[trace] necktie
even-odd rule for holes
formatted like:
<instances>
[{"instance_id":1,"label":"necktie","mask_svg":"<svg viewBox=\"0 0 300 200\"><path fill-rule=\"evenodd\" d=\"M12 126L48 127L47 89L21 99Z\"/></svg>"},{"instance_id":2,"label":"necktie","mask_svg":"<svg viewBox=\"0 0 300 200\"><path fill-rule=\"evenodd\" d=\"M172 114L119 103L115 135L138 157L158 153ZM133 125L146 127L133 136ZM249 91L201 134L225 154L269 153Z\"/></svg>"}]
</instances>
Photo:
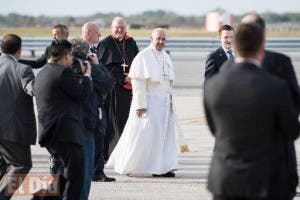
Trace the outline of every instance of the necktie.
<instances>
[{"instance_id":1,"label":"necktie","mask_svg":"<svg viewBox=\"0 0 300 200\"><path fill-rule=\"evenodd\" d=\"M94 46L93 45L90 49L90 52L93 53L97 53L97 48Z\"/></svg>"},{"instance_id":2,"label":"necktie","mask_svg":"<svg viewBox=\"0 0 300 200\"><path fill-rule=\"evenodd\" d=\"M234 57L231 50L228 50L227 53L229 55L229 59L233 59Z\"/></svg>"}]
</instances>

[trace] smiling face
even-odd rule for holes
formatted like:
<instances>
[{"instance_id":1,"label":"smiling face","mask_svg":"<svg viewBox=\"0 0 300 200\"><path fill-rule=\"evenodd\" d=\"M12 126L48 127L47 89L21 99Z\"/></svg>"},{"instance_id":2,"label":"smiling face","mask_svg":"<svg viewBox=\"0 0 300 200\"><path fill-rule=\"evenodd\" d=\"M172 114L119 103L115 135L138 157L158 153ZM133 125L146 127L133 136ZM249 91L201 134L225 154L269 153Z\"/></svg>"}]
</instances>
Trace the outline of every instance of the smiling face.
<instances>
[{"instance_id":1,"label":"smiling face","mask_svg":"<svg viewBox=\"0 0 300 200\"><path fill-rule=\"evenodd\" d=\"M121 18L115 18L117 19L113 20L111 27L112 36L116 39L120 40L123 39L126 33L126 25L125 21Z\"/></svg>"},{"instance_id":2,"label":"smiling face","mask_svg":"<svg viewBox=\"0 0 300 200\"><path fill-rule=\"evenodd\" d=\"M162 49L164 48L166 41L166 33L163 31L157 31L153 33L151 37L151 42L154 48L158 51L164 50Z\"/></svg>"},{"instance_id":3,"label":"smiling face","mask_svg":"<svg viewBox=\"0 0 300 200\"><path fill-rule=\"evenodd\" d=\"M220 32L219 39L223 48L228 48L226 49L232 50L233 46L233 40L234 34L233 30L223 30Z\"/></svg>"},{"instance_id":4,"label":"smiling face","mask_svg":"<svg viewBox=\"0 0 300 200\"><path fill-rule=\"evenodd\" d=\"M68 37L68 35L64 33L63 32L60 28L54 28L52 31L52 33L53 39L62 40L63 39L67 39Z\"/></svg>"}]
</instances>

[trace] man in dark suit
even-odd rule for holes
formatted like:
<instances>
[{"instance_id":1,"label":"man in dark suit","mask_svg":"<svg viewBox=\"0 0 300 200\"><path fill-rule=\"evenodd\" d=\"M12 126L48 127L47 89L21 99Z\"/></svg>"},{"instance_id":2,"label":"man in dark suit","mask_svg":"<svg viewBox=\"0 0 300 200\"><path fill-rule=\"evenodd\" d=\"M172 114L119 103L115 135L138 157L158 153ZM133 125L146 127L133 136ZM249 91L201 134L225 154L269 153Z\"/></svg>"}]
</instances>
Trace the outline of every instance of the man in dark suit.
<instances>
[{"instance_id":1,"label":"man in dark suit","mask_svg":"<svg viewBox=\"0 0 300 200\"><path fill-rule=\"evenodd\" d=\"M51 45L50 62L43 67L41 71L37 74L36 81L34 85L38 113L39 131L39 142L42 147L46 147L51 154L60 156L64 164L64 173L60 180L61 184L60 192L64 194L64 199L80 199L80 196L83 184L84 172L84 133L82 109L82 104L92 92L91 69L90 63L85 66L80 62L79 70L76 74L70 66L72 61L71 50L71 44L66 40L54 40Z\"/></svg>"},{"instance_id":2,"label":"man in dark suit","mask_svg":"<svg viewBox=\"0 0 300 200\"><path fill-rule=\"evenodd\" d=\"M289 184L289 175L288 156L286 150L286 141L293 143L298 136L298 128L297 113L295 112L287 84L283 81L275 77L261 69L261 64L264 54L264 32L262 28L255 24L241 24L237 29L235 37L236 60L227 61L220 70L218 74L207 80L204 86L204 103L205 111L209 127L212 133L215 137L215 147L210 169L208 181L208 188L213 194L215 200L291 200L293 196Z\"/></svg>"},{"instance_id":3,"label":"man in dark suit","mask_svg":"<svg viewBox=\"0 0 300 200\"><path fill-rule=\"evenodd\" d=\"M103 66L99 62L98 58L96 54L89 54L90 45L86 41L78 40L72 40L72 54L75 58L85 60L89 59L92 66L92 70L91 75L93 82L93 92L89 96L83 103L82 107L83 113L83 120L85 135L84 133L85 139L84 149L85 153L85 164L84 185L82 190L81 199L88 199L90 188L94 170L94 158L95 144L94 133L98 132L99 126L99 104L102 103L102 95L108 92L111 88L113 83L111 76L109 79L109 84L102 70Z\"/></svg>"},{"instance_id":4,"label":"man in dark suit","mask_svg":"<svg viewBox=\"0 0 300 200\"><path fill-rule=\"evenodd\" d=\"M108 177L104 172L104 139L106 127L106 120L103 107L105 98L108 93L112 90L113 85L113 81L112 77L109 73L105 66L99 61L100 60L97 55L99 50L94 46L99 43L99 38L101 35L99 28L94 22L88 22L83 25L82 30L82 37L84 41L88 43L90 47L89 50L89 55L93 55L98 59L97 69L101 71L103 76L100 83L101 91L99 95L99 102L98 107L99 113L99 117L97 125L97 128L94 129L94 138L95 142L94 155L93 153L94 159L94 169L92 173L93 175L93 181L105 182L109 182L116 181L116 179L112 177Z\"/></svg>"},{"instance_id":5,"label":"man in dark suit","mask_svg":"<svg viewBox=\"0 0 300 200\"><path fill-rule=\"evenodd\" d=\"M24 64L31 66L33 68L37 69L42 67L46 64L48 59L50 55L50 46L47 46L43 55L36 60L26 60L20 59L19 61ZM67 26L62 24L58 24L53 27L52 34L54 41L55 39L57 40L68 39L69 32Z\"/></svg>"},{"instance_id":6,"label":"man in dark suit","mask_svg":"<svg viewBox=\"0 0 300 200\"><path fill-rule=\"evenodd\" d=\"M218 33L219 31L219 38L221 45L222 46L215 51L208 55L205 66L205 75L204 73L205 79L206 79L210 77L218 72L221 66L226 60L231 59L234 57L233 52L233 41L234 31L233 27L227 24L220 26Z\"/></svg>"},{"instance_id":7,"label":"man in dark suit","mask_svg":"<svg viewBox=\"0 0 300 200\"><path fill-rule=\"evenodd\" d=\"M262 66L267 71L286 82L290 91L295 111L299 116L300 108L300 95L299 88L297 80L291 60L289 57L281 53L265 50L265 55ZM295 148L293 142L286 141L286 150L289 160L288 164L289 166L290 172L289 176L290 180L289 182L290 188L293 194L295 194L298 183L297 167L296 158ZM265 22L263 18L256 13L252 13L247 15L242 19L242 23L255 23L259 25L265 31Z\"/></svg>"},{"instance_id":8,"label":"man in dark suit","mask_svg":"<svg viewBox=\"0 0 300 200\"><path fill-rule=\"evenodd\" d=\"M299 114L300 108L300 95L298 83L290 57L287 56L281 53L265 50L265 55L262 66L265 69L272 74L286 81L289 87L293 102L295 107ZM265 23L264 19L257 14L256 13L252 13L247 15L243 18L241 22L244 23L256 23L262 27L265 32Z\"/></svg>"},{"instance_id":9,"label":"man in dark suit","mask_svg":"<svg viewBox=\"0 0 300 200\"><path fill-rule=\"evenodd\" d=\"M21 38L14 34L7 34L2 40L1 45L1 49L3 53L0 57L0 96L1 100L0 109L0 176L1 180L0 185L0 199L5 199L4 194L8 183L3 176L7 174L9 175L20 174L27 174L32 167L32 163L30 145L35 144L36 140L36 125L32 99L33 93L33 89L34 75L31 68L18 62L21 52ZM11 197L7 197L8 200Z\"/></svg>"}]
</instances>

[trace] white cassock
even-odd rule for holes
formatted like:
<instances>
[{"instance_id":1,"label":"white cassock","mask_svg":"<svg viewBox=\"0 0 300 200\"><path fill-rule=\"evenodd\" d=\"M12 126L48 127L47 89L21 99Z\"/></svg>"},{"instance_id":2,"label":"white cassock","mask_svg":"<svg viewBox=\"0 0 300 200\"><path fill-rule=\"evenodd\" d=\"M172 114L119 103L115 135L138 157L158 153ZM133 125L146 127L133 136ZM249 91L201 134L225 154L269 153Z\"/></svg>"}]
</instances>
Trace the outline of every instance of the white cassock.
<instances>
[{"instance_id":1,"label":"white cassock","mask_svg":"<svg viewBox=\"0 0 300 200\"><path fill-rule=\"evenodd\" d=\"M113 166L115 171L121 174L135 173L158 174L163 174L173 170L178 169L178 159L177 148L175 140L172 101L172 85L174 78L174 68L169 56L164 50L158 51L151 45L146 48L137 54L132 63L129 76L132 80L133 92L132 102L128 119L123 132L119 140L108 161L106 166ZM146 112L140 119L136 114L136 109L147 108Z\"/></svg>"}]
</instances>

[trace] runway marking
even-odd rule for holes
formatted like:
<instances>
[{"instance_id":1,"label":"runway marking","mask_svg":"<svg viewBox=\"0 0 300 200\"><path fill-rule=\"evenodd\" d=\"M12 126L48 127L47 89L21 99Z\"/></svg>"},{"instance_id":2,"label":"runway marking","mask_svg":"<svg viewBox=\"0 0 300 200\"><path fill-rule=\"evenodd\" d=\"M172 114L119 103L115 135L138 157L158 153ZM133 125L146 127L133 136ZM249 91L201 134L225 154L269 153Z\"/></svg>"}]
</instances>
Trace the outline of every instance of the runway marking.
<instances>
[{"instance_id":1,"label":"runway marking","mask_svg":"<svg viewBox=\"0 0 300 200\"><path fill-rule=\"evenodd\" d=\"M203 115L203 117L192 118L186 119L182 119L180 120L182 124L187 125L191 124L194 125L206 125L207 123L206 119Z\"/></svg>"}]
</instances>

